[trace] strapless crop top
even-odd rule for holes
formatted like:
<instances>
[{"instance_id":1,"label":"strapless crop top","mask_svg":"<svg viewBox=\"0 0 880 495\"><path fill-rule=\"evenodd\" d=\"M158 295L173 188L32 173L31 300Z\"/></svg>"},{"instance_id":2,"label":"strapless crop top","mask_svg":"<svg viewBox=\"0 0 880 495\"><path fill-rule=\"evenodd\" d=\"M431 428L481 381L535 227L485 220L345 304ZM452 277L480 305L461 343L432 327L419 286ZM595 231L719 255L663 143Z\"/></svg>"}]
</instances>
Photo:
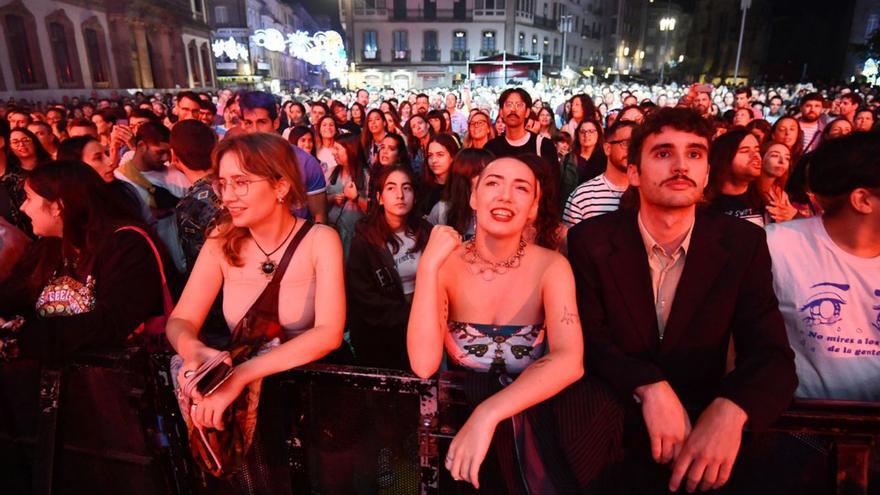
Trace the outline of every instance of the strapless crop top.
<instances>
[{"instance_id":1,"label":"strapless crop top","mask_svg":"<svg viewBox=\"0 0 880 495\"><path fill-rule=\"evenodd\" d=\"M528 325L491 325L449 321L445 347L452 362L469 370L497 373L519 374L532 363L544 355L546 347L546 328L543 323Z\"/></svg>"}]
</instances>

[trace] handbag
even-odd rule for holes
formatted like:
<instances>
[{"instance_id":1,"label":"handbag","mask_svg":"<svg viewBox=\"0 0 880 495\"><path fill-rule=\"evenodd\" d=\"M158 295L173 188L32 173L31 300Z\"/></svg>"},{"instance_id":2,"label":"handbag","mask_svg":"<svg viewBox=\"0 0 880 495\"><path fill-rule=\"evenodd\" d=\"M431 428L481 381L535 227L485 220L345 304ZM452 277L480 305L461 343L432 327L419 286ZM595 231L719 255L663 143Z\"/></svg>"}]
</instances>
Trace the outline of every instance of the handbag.
<instances>
[{"instance_id":1,"label":"handbag","mask_svg":"<svg viewBox=\"0 0 880 495\"><path fill-rule=\"evenodd\" d=\"M198 380L191 380L186 388L179 391L178 397L180 408L188 427L190 444L193 457L202 468L217 478L229 478L235 475L244 464L254 437L262 379L249 383L224 413L225 430L195 427L190 417L191 397L194 386L188 386ZM203 371L202 376L208 376L213 368L220 365L226 359L231 358L235 366L256 355L268 343L276 339L282 339L284 335L278 316L278 305L281 281L293 255L313 224L307 221L289 244L270 282L232 331L228 351L219 354L201 366L194 377ZM230 369L224 380L234 371ZM174 372L172 362L172 376L177 376ZM180 362L179 356L174 357Z\"/></svg>"},{"instance_id":2,"label":"handbag","mask_svg":"<svg viewBox=\"0 0 880 495\"><path fill-rule=\"evenodd\" d=\"M143 229L133 226L124 226L117 229L115 232L119 232L123 230L130 230L139 233L145 239L152 249L158 265L162 283L163 310L163 314L149 318L136 328L133 333L128 339L131 340L142 334L145 337L147 349L154 352L168 350L168 343L165 337L165 328L169 317L174 307L167 281L162 260L158 249L153 241Z\"/></svg>"}]
</instances>

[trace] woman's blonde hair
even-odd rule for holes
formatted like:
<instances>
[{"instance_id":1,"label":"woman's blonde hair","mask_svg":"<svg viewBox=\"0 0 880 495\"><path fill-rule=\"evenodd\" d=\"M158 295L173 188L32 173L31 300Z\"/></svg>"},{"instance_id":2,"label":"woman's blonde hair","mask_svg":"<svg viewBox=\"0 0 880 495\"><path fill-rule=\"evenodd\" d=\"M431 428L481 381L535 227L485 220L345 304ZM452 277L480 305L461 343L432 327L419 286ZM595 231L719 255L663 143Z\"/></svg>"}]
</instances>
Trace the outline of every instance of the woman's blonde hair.
<instances>
[{"instance_id":1,"label":"woman's blonde hair","mask_svg":"<svg viewBox=\"0 0 880 495\"><path fill-rule=\"evenodd\" d=\"M300 207L305 203L305 194L297 158L290 144L278 135L269 133L253 133L240 135L221 140L214 149L211 156L213 172L219 176L219 162L228 153L234 153L243 171L267 179L273 185L284 178L290 185L290 189L281 202L290 210ZM250 236L248 228L234 226L225 208L219 217L212 237L221 239L223 253L229 263L234 266L241 266L240 251L241 243Z\"/></svg>"}]
</instances>

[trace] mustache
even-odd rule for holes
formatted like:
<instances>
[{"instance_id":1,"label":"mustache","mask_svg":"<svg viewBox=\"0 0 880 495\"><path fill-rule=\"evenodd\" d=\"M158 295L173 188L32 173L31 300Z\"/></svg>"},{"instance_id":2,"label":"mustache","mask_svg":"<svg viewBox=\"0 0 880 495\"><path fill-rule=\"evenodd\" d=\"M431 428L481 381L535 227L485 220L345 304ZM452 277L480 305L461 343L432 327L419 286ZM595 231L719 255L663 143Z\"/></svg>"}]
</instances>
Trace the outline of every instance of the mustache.
<instances>
[{"instance_id":1,"label":"mustache","mask_svg":"<svg viewBox=\"0 0 880 495\"><path fill-rule=\"evenodd\" d=\"M697 185L695 181L686 175L680 173L673 176L662 181L660 185L664 185L669 182L673 181L682 180L689 182L692 186L697 187Z\"/></svg>"}]
</instances>

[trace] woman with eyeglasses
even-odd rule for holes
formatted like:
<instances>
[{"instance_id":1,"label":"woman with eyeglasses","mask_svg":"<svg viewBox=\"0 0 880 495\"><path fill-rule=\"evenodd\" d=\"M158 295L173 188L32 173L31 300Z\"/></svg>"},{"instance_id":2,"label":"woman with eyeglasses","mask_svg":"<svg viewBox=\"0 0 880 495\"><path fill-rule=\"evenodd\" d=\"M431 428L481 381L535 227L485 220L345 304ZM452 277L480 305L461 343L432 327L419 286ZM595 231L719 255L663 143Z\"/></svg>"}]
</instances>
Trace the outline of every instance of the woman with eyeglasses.
<instances>
[{"instance_id":1,"label":"woman with eyeglasses","mask_svg":"<svg viewBox=\"0 0 880 495\"><path fill-rule=\"evenodd\" d=\"M491 119L488 114L482 111L473 111L468 122L468 131L464 138L464 144L463 148L469 148L482 149L489 141L495 137L494 129L491 123Z\"/></svg>"},{"instance_id":2,"label":"woman with eyeglasses","mask_svg":"<svg viewBox=\"0 0 880 495\"><path fill-rule=\"evenodd\" d=\"M256 414L263 408L273 409L270 400L281 385L272 375L318 360L341 345L345 313L342 248L339 237L333 228L296 218L290 211L306 199L292 146L278 135L257 132L220 140L211 157L217 176L214 185L225 211L200 253L186 287L167 324L167 337L181 359L175 375L182 391L201 365L216 358L222 351L205 345L199 333L216 295L223 290L223 314L231 331L230 357L224 360L234 372L208 396L195 391L184 415L192 429L202 429L213 452L222 459L225 478L216 481L239 493L245 481L259 493L279 493L289 480L285 459L265 455L263 440L274 441L281 431L271 415ZM213 441L229 434L227 443ZM198 433L189 437L200 443ZM258 306L260 315L253 314Z\"/></svg>"},{"instance_id":3,"label":"woman with eyeglasses","mask_svg":"<svg viewBox=\"0 0 880 495\"><path fill-rule=\"evenodd\" d=\"M25 128L15 128L9 132L9 143L7 157L8 163L14 167L26 172L32 171L39 164L49 162L52 158L42 145L35 134Z\"/></svg>"},{"instance_id":4,"label":"woman with eyeglasses","mask_svg":"<svg viewBox=\"0 0 880 495\"><path fill-rule=\"evenodd\" d=\"M602 126L595 119L585 119L577 125L573 141L572 150L566 158L576 167L579 185L594 178L603 173L607 164L607 159L602 146L604 140Z\"/></svg>"}]
</instances>

